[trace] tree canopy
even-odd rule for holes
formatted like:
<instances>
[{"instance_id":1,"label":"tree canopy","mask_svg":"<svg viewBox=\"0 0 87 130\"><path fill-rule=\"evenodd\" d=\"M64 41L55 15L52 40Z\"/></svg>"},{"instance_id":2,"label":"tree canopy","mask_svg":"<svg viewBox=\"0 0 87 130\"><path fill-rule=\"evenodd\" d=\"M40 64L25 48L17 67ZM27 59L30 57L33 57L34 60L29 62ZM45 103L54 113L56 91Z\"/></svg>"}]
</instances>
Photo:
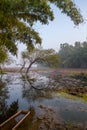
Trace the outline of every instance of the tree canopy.
<instances>
[{"instance_id":1,"label":"tree canopy","mask_svg":"<svg viewBox=\"0 0 87 130\"><path fill-rule=\"evenodd\" d=\"M87 43L85 40L84 42L80 43L82 42L75 42L75 45L70 45L67 43L61 44L61 47L59 51L59 55L61 60L62 65L61 63L61 67L68 68L87 68Z\"/></svg>"},{"instance_id":2,"label":"tree canopy","mask_svg":"<svg viewBox=\"0 0 87 130\"><path fill-rule=\"evenodd\" d=\"M9 56L8 55L8 50L4 47L6 46L0 46L0 68L2 64L6 63Z\"/></svg>"},{"instance_id":3,"label":"tree canopy","mask_svg":"<svg viewBox=\"0 0 87 130\"><path fill-rule=\"evenodd\" d=\"M27 51L29 50L26 51L23 51L22 54L22 60L23 64L22 62L22 68L20 70L21 72L24 68L28 68L26 70L26 75L28 73L30 68L31 68L33 64L39 64L43 66L55 68L58 67L59 63L60 65L60 60L58 55L59 54L54 51L56 50L50 49L40 49L36 48L31 51Z\"/></svg>"},{"instance_id":4,"label":"tree canopy","mask_svg":"<svg viewBox=\"0 0 87 130\"><path fill-rule=\"evenodd\" d=\"M28 48L28 50L30 46L34 47L34 45L38 43L41 44L41 39L38 33L38 31L37 33L33 27L33 26L35 23L35 22L39 21L43 24L48 24L51 19L51 22L54 18L53 10L52 10L50 5L53 4L60 9L62 13L64 13L71 18L75 25L79 25L78 24L83 22L83 19L81 15L79 10L76 6L72 0L0 0L0 46L4 46L3 45L11 52L14 56L15 54L16 56L18 47L17 48L17 43L23 42Z\"/></svg>"},{"instance_id":5,"label":"tree canopy","mask_svg":"<svg viewBox=\"0 0 87 130\"><path fill-rule=\"evenodd\" d=\"M9 65L14 62L10 55L9 55L8 51L5 46L0 46L0 70L2 68L4 64Z\"/></svg>"}]
</instances>

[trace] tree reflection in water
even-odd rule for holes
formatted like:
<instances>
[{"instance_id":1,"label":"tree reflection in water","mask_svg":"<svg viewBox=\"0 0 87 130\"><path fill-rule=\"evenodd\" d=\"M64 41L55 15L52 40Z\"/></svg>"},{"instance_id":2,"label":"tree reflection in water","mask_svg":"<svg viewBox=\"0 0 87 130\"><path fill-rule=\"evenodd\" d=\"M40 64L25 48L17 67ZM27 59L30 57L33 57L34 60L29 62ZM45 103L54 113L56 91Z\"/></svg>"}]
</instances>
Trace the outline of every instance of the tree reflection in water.
<instances>
[{"instance_id":1,"label":"tree reflection in water","mask_svg":"<svg viewBox=\"0 0 87 130\"><path fill-rule=\"evenodd\" d=\"M18 100L13 102L12 103L8 108L8 106L6 100L7 98L8 100L9 96L8 87L6 87L6 83L7 85L9 81L10 81L8 76L7 75L5 80L4 77L1 77L0 80L0 123L4 122L6 120L10 117L17 112L18 108Z\"/></svg>"},{"instance_id":2,"label":"tree reflection in water","mask_svg":"<svg viewBox=\"0 0 87 130\"><path fill-rule=\"evenodd\" d=\"M46 98L52 98L51 94L48 88L44 86L46 85L42 84L35 85L35 83L37 79L33 78L31 78L31 75L27 75L26 77L26 75L22 75L21 79L22 81L23 88L22 89L23 98L25 98L30 102L32 102L38 99L39 98L43 97Z\"/></svg>"},{"instance_id":3,"label":"tree reflection in water","mask_svg":"<svg viewBox=\"0 0 87 130\"><path fill-rule=\"evenodd\" d=\"M4 105L5 103L6 105L6 99L10 98L9 97L9 93L8 95L9 91L8 93L8 87L5 86L10 82L11 78L6 74L7 75L3 75L0 79L0 111L1 113L1 109Z\"/></svg>"},{"instance_id":4,"label":"tree reflection in water","mask_svg":"<svg viewBox=\"0 0 87 130\"><path fill-rule=\"evenodd\" d=\"M0 123L4 122L6 120L17 112L18 108L18 100L13 102L12 103L9 107L8 109L8 107L4 102L4 104L0 111Z\"/></svg>"},{"instance_id":5,"label":"tree reflection in water","mask_svg":"<svg viewBox=\"0 0 87 130\"><path fill-rule=\"evenodd\" d=\"M6 109L6 100L9 96L8 95L8 89L4 86L6 86L6 84L3 80L2 82L2 79L0 79L0 122L1 124L4 120L4 116L3 115L5 111ZM2 117L3 116L3 119Z\"/></svg>"}]
</instances>

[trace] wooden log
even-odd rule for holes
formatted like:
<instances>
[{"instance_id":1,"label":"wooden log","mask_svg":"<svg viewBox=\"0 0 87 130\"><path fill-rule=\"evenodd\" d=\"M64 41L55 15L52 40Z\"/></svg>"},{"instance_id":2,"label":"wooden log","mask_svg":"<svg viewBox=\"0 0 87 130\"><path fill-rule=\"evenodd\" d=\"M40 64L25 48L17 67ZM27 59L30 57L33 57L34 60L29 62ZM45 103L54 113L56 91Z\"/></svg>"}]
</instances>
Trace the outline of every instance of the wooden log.
<instances>
[{"instance_id":1,"label":"wooden log","mask_svg":"<svg viewBox=\"0 0 87 130\"><path fill-rule=\"evenodd\" d=\"M0 125L0 130L11 130L17 123L15 119L16 117L22 114L26 114L30 112L23 110L21 110L15 114L1 124Z\"/></svg>"},{"instance_id":2,"label":"wooden log","mask_svg":"<svg viewBox=\"0 0 87 130\"><path fill-rule=\"evenodd\" d=\"M12 130L16 130L23 122L29 115L30 114L30 110L17 124L17 125L14 126Z\"/></svg>"}]
</instances>

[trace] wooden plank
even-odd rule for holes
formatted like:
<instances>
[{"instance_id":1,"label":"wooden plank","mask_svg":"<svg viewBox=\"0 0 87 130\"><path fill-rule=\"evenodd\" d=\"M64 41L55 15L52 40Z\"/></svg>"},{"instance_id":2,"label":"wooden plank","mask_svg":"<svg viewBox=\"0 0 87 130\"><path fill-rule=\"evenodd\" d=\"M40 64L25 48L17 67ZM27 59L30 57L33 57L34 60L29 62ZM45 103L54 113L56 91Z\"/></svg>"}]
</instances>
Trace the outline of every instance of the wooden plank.
<instances>
[{"instance_id":1,"label":"wooden plank","mask_svg":"<svg viewBox=\"0 0 87 130\"><path fill-rule=\"evenodd\" d=\"M16 130L18 126L20 126L27 117L29 116L30 112L30 111L17 123L18 124L14 126L12 130Z\"/></svg>"},{"instance_id":2,"label":"wooden plank","mask_svg":"<svg viewBox=\"0 0 87 130\"><path fill-rule=\"evenodd\" d=\"M0 125L0 130L9 130L6 128L11 126L11 121L15 123L13 124L16 124L15 118L21 114L27 114L28 112L29 111L21 110L15 114L5 121L1 124ZM14 126L13 125L13 127L14 127Z\"/></svg>"}]
</instances>

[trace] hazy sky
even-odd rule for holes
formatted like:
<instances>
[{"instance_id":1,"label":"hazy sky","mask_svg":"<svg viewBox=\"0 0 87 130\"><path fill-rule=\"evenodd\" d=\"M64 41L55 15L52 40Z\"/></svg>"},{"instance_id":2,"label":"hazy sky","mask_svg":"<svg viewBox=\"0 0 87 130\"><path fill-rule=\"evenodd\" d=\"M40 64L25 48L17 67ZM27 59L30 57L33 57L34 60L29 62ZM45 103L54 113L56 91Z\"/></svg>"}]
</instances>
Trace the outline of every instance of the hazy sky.
<instances>
[{"instance_id":1,"label":"hazy sky","mask_svg":"<svg viewBox=\"0 0 87 130\"><path fill-rule=\"evenodd\" d=\"M74 0L77 6L77 8L80 8L81 12L81 13L83 16L85 20L85 23L78 25L80 26L75 26L73 22L71 21L69 17L68 17L64 14L62 14L60 10L55 7L53 7L55 19L53 20L55 21L49 22L49 25L46 25L36 24L35 28L39 33L42 38L42 46L45 48L55 48L53 49L58 50L60 45L60 43L64 43L66 42L72 44L74 44L74 42L79 41L83 42L83 41L87 40L86 37L87 39L87 0Z\"/></svg>"}]
</instances>

